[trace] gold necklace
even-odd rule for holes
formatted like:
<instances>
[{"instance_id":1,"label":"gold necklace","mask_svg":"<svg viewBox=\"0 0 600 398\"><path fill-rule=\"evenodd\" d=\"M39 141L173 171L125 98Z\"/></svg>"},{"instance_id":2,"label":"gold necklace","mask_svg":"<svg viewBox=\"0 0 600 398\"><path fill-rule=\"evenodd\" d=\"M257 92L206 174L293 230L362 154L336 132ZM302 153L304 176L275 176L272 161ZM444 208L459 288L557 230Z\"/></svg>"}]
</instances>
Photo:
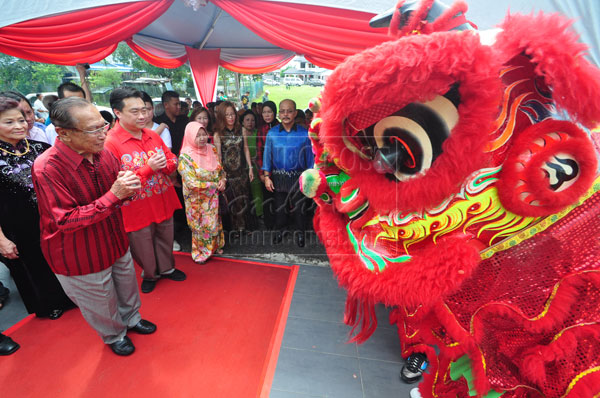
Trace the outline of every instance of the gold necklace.
<instances>
[{"instance_id":1,"label":"gold necklace","mask_svg":"<svg viewBox=\"0 0 600 398\"><path fill-rule=\"evenodd\" d=\"M8 154L14 155L19 157L24 155L28 153L30 150L30 145L27 139L24 139L26 143L26 150L22 153L11 152L1 147L0 146L0 150Z\"/></svg>"}]
</instances>

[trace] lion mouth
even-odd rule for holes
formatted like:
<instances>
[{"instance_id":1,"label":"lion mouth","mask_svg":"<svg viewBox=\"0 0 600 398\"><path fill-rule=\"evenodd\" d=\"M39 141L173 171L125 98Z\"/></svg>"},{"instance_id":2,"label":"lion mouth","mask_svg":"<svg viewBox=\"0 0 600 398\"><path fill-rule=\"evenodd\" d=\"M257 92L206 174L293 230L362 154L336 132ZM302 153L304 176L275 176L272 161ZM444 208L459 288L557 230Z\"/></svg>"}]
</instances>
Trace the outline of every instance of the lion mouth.
<instances>
[{"instance_id":1,"label":"lion mouth","mask_svg":"<svg viewBox=\"0 0 600 398\"><path fill-rule=\"evenodd\" d=\"M413 262L418 258L437 250L440 242L457 239L483 250L513 235L524 228L537 222L537 217L522 217L506 211L501 205L495 185L500 167L479 170L472 175L459 192L448 198L437 207L426 211L409 213L396 212L385 215L376 214L374 210L369 208L366 199L361 207L355 207L353 212L347 212L346 234L355 252L366 268L373 272L382 272L389 267ZM350 194L346 199L353 199Z\"/></svg>"},{"instance_id":2,"label":"lion mouth","mask_svg":"<svg viewBox=\"0 0 600 398\"><path fill-rule=\"evenodd\" d=\"M386 241L386 243L378 245L376 240L369 239L369 235L366 231L355 233L349 223L346 229L349 239L356 253L359 257L366 268L371 271L379 273L384 271L389 264L396 264L409 262L412 257L404 251L397 249L401 246L398 241Z\"/></svg>"}]
</instances>

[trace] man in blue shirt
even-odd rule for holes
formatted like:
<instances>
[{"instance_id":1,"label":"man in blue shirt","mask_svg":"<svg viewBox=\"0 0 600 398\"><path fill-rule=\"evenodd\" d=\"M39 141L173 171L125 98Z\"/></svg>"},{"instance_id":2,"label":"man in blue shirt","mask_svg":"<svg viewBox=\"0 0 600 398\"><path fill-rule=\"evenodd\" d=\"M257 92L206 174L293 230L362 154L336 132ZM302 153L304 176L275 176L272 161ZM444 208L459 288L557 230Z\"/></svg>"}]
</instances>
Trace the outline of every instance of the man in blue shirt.
<instances>
[{"instance_id":1,"label":"man in blue shirt","mask_svg":"<svg viewBox=\"0 0 600 398\"><path fill-rule=\"evenodd\" d=\"M288 210L295 224L295 239L298 246L303 247L305 243L304 231L306 230L305 199L304 195L300 192L298 180L303 171L313 167L314 159L311 143L306 128L295 124L295 120L297 113L295 102L287 98L279 104L279 115L282 123L270 129L267 135L264 149L263 158L264 183L267 190L274 192L275 216L275 233L272 243L277 244L283 240L281 232L286 223Z\"/></svg>"}]
</instances>

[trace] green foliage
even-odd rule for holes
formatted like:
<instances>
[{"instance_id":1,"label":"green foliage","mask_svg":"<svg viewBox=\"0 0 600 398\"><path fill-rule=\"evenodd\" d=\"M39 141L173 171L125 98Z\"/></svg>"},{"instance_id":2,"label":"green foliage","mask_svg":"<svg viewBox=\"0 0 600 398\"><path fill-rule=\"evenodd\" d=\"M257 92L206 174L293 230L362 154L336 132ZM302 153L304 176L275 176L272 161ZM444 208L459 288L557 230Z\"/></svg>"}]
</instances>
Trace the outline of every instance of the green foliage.
<instances>
[{"instance_id":1,"label":"green foliage","mask_svg":"<svg viewBox=\"0 0 600 398\"><path fill-rule=\"evenodd\" d=\"M48 64L37 63L33 63L32 68L33 72L31 78L32 76L32 83L36 86L41 87L45 85L49 85L55 88L62 82L62 77L66 70L63 66Z\"/></svg>"},{"instance_id":2,"label":"green foliage","mask_svg":"<svg viewBox=\"0 0 600 398\"><path fill-rule=\"evenodd\" d=\"M183 90L189 93L193 93L194 91L193 83L191 73L189 67L185 64L178 68L170 69L156 67L148 63L137 55L129 46L124 43L120 43L113 54L113 58L117 61L131 66L139 71L145 71L149 76L156 77L167 78L171 79L174 86L178 86Z\"/></svg>"},{"instance_id":3,"label":"green foliage","mask_svg":"<svg viewBox=\"0 0 600 398\"><path fill-rule=\"evenodd\" d=\"M0 89L5 90L16 90L24 94L36 92L55 91L57 87L62 81L62 77L66 71L65 66L38 63L13 57L5 54L0 54Z\"/></svg>"},{"instance_id":4,"label":"green foliage","mask_svg":"<svg viewBox=\"0 0 600 398\"><path fill-rule=\"evenodd\" d=\"M90 87L93 90L101 88L105 88L110 87L114 88L120 86L122 79L121 72L114 69L105 69L107 70L96 71L91 73L89 77Z\"/></svg>"}]
</instances>

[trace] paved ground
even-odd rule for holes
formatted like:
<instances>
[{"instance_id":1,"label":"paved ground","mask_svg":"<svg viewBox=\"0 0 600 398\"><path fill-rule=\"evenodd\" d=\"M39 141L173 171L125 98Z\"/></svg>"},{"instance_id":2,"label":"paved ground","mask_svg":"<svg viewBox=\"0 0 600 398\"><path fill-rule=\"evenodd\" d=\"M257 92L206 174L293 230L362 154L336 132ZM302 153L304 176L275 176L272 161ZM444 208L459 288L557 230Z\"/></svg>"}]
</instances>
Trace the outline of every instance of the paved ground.
<instances>
[{"instance_id":1,"label":"paved ground","mask_svg":"<svg viewBox=\"0 0 600 398\"><path fill-rule=\"evenodd\" d=\"M237 238L226 233L225 237L226 245L224 248L224 255L233 257L253 259L280 263L299 264L305 264L323 267L328 267L329 265L324 246L318 240L314 231L310 230L305 234L306 245L302 248L298 247L295 242L293 233L289 231L284 232L282 243L275 245L272 242L272 232L267 230L262 225L259 230L250 233ZM176 239L181 245L182 251L191 252L191 236L188 230L181 230L176 235Z\"/></svg>"}]
</instances>

